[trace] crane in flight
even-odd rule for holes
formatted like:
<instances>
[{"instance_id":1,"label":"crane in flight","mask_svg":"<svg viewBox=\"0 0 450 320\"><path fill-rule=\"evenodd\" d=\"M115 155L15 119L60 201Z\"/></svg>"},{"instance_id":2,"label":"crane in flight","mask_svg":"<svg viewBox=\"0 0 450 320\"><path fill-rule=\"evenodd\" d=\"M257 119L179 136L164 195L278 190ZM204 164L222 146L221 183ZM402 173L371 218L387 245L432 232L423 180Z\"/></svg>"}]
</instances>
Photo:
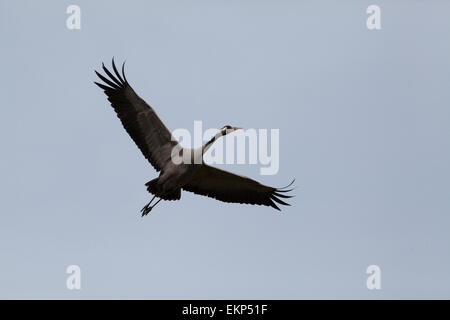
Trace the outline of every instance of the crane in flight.
<instances>
[{"instance_id":1,"label":"crane in flight","mask_svg":"<svg viewBox=\"0 0 450 320\"><path fill-rule=\"evenodd\" d=\"M180 200L182 190L209 197L225 202L269 206L281 210L276 204L290 205L279 198L291 198L292 196L284 194L293 190L288 188L295 180L285 187L281 188L276 188L264 185L252 179L210 166L203 162L203 155L216 140L225 135L241 128L227 125L220 129L213 138L198 149L190 149L181 147L150 105L138 96L129 84L124 73L124 63L122 67L122 74L119 73L113 59L112 64L113 74L102 63L102 68L106 74L105 76L96 71L95 72L104 83L93 82L103 90L126 131L153 167L160 173L158 177L146 183L147 191L154 196L141 210L142 216L146 215L162 200ZM187 157L190 161L176 163L172 160L174 153L181 157ZM155 198L159 199L152 205Z\"/></svg>"}]
</instances>

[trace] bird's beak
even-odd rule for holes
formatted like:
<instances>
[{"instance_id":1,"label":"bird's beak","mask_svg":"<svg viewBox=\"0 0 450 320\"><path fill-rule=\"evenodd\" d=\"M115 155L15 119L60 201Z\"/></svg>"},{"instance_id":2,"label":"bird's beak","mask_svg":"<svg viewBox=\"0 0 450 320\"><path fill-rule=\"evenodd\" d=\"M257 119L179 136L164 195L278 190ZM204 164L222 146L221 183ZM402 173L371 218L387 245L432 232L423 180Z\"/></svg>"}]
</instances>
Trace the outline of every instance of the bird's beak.
<instances>
[{"instance_id":1,"label":"bird's beak","mask_svg":"<svg viewBox=\"0 0 450 320\"><path fill-rule=\"evenodd\" d=\"M233 127L233 129L232 127L233 131L244 129L240 127Z\"/></svg>"}]
</instances>

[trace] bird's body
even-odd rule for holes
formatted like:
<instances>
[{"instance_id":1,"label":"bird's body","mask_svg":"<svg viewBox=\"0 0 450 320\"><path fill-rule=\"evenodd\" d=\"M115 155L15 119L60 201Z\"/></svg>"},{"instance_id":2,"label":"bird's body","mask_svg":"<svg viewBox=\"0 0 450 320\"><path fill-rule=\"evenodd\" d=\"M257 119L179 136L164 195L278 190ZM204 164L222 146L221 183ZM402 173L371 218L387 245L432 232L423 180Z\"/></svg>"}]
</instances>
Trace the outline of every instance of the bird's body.
<instances>
[{"instance_id":1,"label":"bird's body","mask_svg":"<svg viewBox=\"0 0 450 320\"><path fill-rule=\"evenodd\" d=\"M199 170L200 166L193 164L186 164L182 163L177 165L171 162L169 162L160 173L159 177L151 181L146 184L148 191L156 196L165 200L175 200L170 197L175 193L179 193L184 186L190 182L195 175L195 173ZM153 184L152 181L156 181ZM164 198L168 197L168 199ZM178 197L176 200L180 198Z\"/></svg>"},{"instance_id":2,"label":"bird's body","mask_svg":"<svg viewBox=\"0 0 450 320\"><path fill-rule=\"evenodd\" d=\"M103 69L110 79L96 72L104 84L94 82L103 89L126 130L143 154L156 170L160 172L158 177L146 183L147 191L155 196L141 211L144 216L161 200L180 200L182 190L211 197L221 201L228 202L264 205L279 209L275 202L284 205L289 205L279 198L291 198L284 193L292 190L276 188L263 185L249 178L231 173L208 165L203 162L203 155L217 139L240 128L228 126L224 126L215 136L202 147L195 149L182 148L151 107L134 92L127 80L124 73L124 64L122 68L122 76L118 71L113 60L112 65L115 76L103 65ZM156 198L160 198L155 204L151 206L152 201Z\"/></svg>"}]
</instances>

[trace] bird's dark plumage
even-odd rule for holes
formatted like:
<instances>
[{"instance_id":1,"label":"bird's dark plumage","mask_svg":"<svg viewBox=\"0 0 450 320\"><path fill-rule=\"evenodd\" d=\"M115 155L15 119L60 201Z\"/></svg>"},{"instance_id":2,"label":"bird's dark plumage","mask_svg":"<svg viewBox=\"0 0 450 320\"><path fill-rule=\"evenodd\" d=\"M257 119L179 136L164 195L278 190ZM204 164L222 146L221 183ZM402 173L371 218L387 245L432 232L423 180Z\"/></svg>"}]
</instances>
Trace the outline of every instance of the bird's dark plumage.
<instances>
[{"instance_id":1,"label":"bird's dark plumage","mask_svg":"<svg viewBox=\"0 0 450 320\"><path fill-rule=\"evenodd\" d=\"M113 59L112 64L115 76L103 65L102 66L109 79L95 71L97 75L104 83L93 82L103 89L124 127L141 151L145 157L157 171L161 171L167 161L171 161L171 151L174 146L178 144L170 132L159 118L151 106L138 96L127 82L124 71L124 63L122 67L122 75L118 72Z\"/></svg>"},{"instance_id":2,"label":"bird's dark plumage","mask_svg":"<svg viewBox=\"0 0 450 320\"><path fill-rule=\"evenodd\" d=\"M290 205L279 198L291 198L291 196L283 194L292 190L286 190L294 181L284 188L275 188L263 185L256 181L247 177L239 175L210 166L206 164L202 164L200 169L196 172L193 178L188 184L183 187L183 190L189 191L197 194L207 196L225 202L270 206L278 210L280 210L276 203L289 206Z\"/></svg>"}]
</instances>

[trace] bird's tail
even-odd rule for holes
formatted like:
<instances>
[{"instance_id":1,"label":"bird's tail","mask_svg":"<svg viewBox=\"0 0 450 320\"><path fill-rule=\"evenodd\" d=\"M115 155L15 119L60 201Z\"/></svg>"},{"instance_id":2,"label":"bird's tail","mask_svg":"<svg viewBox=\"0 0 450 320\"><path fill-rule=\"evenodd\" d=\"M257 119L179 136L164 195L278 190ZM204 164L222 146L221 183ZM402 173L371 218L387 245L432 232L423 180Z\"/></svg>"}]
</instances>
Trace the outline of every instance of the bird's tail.
<instances>
[{"instance_id":1,"label":"bird's tail","mask_svg":"<svg viewBox=\"0 0 450 320\"><path fill-rule=\"evenodd\" d=\"M150 193L158 196L159 192L159 187L157 183L158 179L159 178L156 178L146 183L145 186L147 187L147 191Z\"/></svg>"},{"instance_id":2,"label":"bird's tail","mask_svg":"<svg viewBox=\"0 0 450 320\"><path fill-rule=\"evenodd\" d=\"M147 191L152 194L164 200L179 200L181 197L181 189L175 190L171 192L167 193L162 191L159 184L156 182L158 182L158 178L156 178L144 184L147 186Z\"/></svg>"}]
</instances>

